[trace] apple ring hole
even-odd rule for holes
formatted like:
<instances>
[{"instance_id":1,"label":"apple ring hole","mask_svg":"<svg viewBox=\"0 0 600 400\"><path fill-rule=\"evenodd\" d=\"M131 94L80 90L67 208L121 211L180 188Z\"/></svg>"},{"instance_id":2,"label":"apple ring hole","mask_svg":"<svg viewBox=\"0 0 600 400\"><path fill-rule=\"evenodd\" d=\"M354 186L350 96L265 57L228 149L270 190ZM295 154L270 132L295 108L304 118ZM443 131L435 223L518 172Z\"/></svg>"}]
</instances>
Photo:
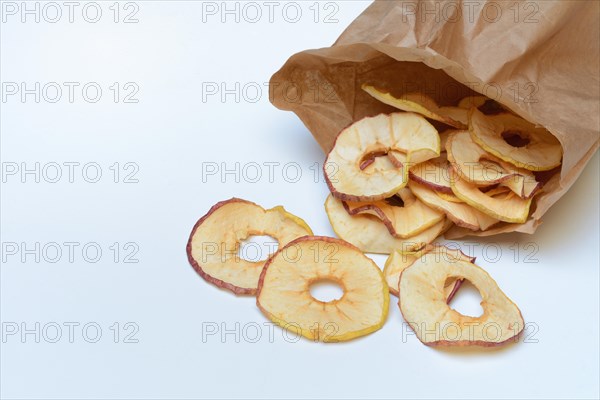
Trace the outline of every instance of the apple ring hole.
<instances>
[{"instance_id":1,"label":"apple ring hole","mask_svg":"<svg viewBox=\"0 0 600 400\"><path fill-rule=\"evenodd\" d=\"M502 137L506 143L513 147L519 148L527 146L530 143L530 139L521 132L516 130L508 130L501 133Z\"/></svg>"},{"instance_id":2,"label":"apple ring hole","mask_svg":"<svg viewBox=\"0 0 600 400\"><path fill-rule=\"evenodd\" d=\"M387 157L387 151L379 150L367 153L362 157L359 164L361 170L364 170L375 162L376 157Z\"/></svg>"},{"instance_id":3,"label":"apple ring hole","mask_svg":"<svg viewBox=\"0 0 600 400\"><path fill-rule=\"evenodd\" d=\"M485 115L495 115L500 114L505 112L505 110L499 103L494 100L490 99L489 99L484 102L484 104L478 107L478 110L484 114Z\"/></svg>"},{"instance_id":4,"label":"apple ring hole","mask_svg":"<svg viewBox=\"0 0 600 400\"><path fill-rule=\"evenodd\" d=\"M454 295L448 305L452 309L456 311L462 315L476 318L482 316L484 311L481 306L482 298L480 293L476 286L466 279L464 279L458 291ZM447 285L450 280L458 278L456 277L449 277L446 281L445 285Z\"/></svg>"},{"instance_id":5,"label":"apple ring hole","mask_svg":"<svg viewBox=\"0 0 600 400\"><path fill-rule=\"evenodd\" d=\"M276 252L279 246L279 241L269 235L251 235L239 242L238 251L238 257L246 261L253 262L261 262L267 260L272 254Z\"/></svg>"},{"instance_id":6,"label":"apple ring hole","mask_svg":"<svg viewBox=\"0 0 600 400\"><path fill-rule=\"evenodd\" d=\"M404 207L405 205L405 203L402 198L398 195L394 195L394 196L388 198L384 200L388 205L396 207Z\"/></svg>"},{"instance_id":7,"label":"apple ring hole","mask_svg":"<svg viewBox=\"0 0 600 400\"><path fill-rule=\"evenodd\" d=\"M336 301L342 298L344 294L344 289L340 283L332 279L318 279L309 284L310 295L316 300L323 303L327 303Z\"/></svg>"}]
</instances>

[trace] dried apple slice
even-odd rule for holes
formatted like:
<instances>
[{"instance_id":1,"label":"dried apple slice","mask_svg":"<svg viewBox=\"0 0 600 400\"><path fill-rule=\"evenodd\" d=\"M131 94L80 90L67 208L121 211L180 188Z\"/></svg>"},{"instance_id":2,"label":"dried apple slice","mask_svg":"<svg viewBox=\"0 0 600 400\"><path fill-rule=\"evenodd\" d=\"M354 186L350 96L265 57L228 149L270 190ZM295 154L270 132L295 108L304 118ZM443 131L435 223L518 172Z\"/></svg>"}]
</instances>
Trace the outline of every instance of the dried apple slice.
<instances>
[{"instance_id":1,"label":"dried apple slice","mask_svg":"<svg viewBox=\"0 0 600 400\"><path fill-rule=\"evenodd\" d=\"M398 250L393 252L386 261L383 272L391 294L398 296L398 291L400 274L422 256L443 258L445 261L452 262L459 260L474 262L475 258L466 255L457 249L451 249L445 246L433 244L429 244L417 251L404 251ZM462 279L449 278L444 285L447 302L450 302L462 283Z\"/></svg>"},{"instance_id":2,"label":"dried apple slice","mask_svg":"<svg viewBox=\"0 0 600 400\"><path fill-rule=\"evenodd\" d=\"M451 184L455 195L469 205L486 214L501 221L516 223L524 223L527 219L532 199L523 199L516 195L511 191L502 193L486 192L482 192L480 188L464 180L460 179L455 172Z\"/></svg>"},{"instance_id":3,"label":"dried apple slice","mask_svg":"<svg viewBox=\"0 0 600 400\"><path fill-rule=\"evenodd\" d=\"M457 107L441 107L431 98L425 94L417 93L410 93L402 95L402 97L397 98L384 90L379 89L367 84L363 84L362 89L376 99L386 104L407 112L414 112L422 115L427 118L442 122L448 125L462 129L467 128L468 114L464 110ZM460 122L461 118L464 122Z\"/></svg>"},{"instance_id":4,"label":"dried apple slice","mask_svg":"<svg viewBox=\"0 0 600 400\"><path fill-rule=\"evenodd\" d=\"M242 259L239 255L240 242L254 235L266 235L275 239L282 246L299 237L312 235L312 231L302 219L289 213L281 206L266 210L254 203L240 199L235 198L215 204L195 225L186 247L189 262L199 275L207 281L217 286L231 291L238 295L245 294L256 294L260 274L266 261L253 262Z\"/></svg>"},{"instance_id":5,"label":"dried apple slice","mask_svg":"<svg viewBox=\"0 0 600 400\"><path fill-rule=\"evenodd\" d=\"M450 106L439 107L438 111L442 116L447 117L455 121L461 123L459 124L452 125L460 129L465 129L468 125L468 118L469 110L463 108Z\"/></svg>"},{"instance_id":6,"label":"dried apple slice","mask_svg":"<svg viewBox=\"0 0 600 400\"><path fill-rule=\"evenodd\" d=\"M443 220L414 236L403 239L393 237L381 220L371 215L360 215L350 216L344 207L343 202L337 199L330 194L325 203L325 208L331 225L334 231L340 238L349 242L356 246L361 250L368 253L389 254L396 249L400 248L408 250L420 248L425 244L433 241L451 226L451 222Z\"/></svg>"},{"instance_id":7,"label":"dried apple slice","mask_svg":"<svg viewBox=\"0 0 600 400\"><path fill-rule=\"evenodd\" d=\"M470 115L470 124L469 131L474 141L485 150L499 158L518 167L533 171L541 171L550 170L560 165L562 158L562 147L557 138L544 128L538 127L524 119L510 113L506 113L495 115L485 115L477 109L472 109Z\"/></svg>"},{"instance_id":8,"label":"dried apple slice","mask_svg":"<svg viewBox=\"0 0 600 400\"><path fill-rule=\"evenodd\" d=\"M450 194L444 193L446 192L435 191L435 194L442 199L449 202L456 203L464 203L464 201L463 201L454 195L454 193Z\"/></svg>"},{"instance_id":9,"label":"dried apple slice","mask_svg":"<svg viewBox=\"0 0 600 400\"><path fill-rule=\"evenodd\" d=\"M530 171L518 168L497 158L486 151L472 140L471 134L467 131L456 131L450 135L446 143L447 156L455 171L459 174L461 178L477 185L482 185L487 186L499 183L511 189L521 197L526 198L530 198L541 188L541 184L536 181L534 174Z\"/></svg>"},{"instance_id":10,"label":"dried apple slice","mask_svg":"<svg viewBox=\"0 0 600 400\"><path fill-rule=\"evenodd\" d=\"M446 146L448 160L452 163L454 170L464 179L472 183L480 185L493 185L515 177L516 174L512 174L506 173L502 167L495 162L496 158L487 152L473 141L468 131L456 131L448 138Z\"/></svg>"},{"instance_id":11,"label":"dried apple slice","mask_svg":"<svg viewBox=\"0 0 600 400\"><path fill-rule=\"evenodd\" d=\"M453 129L449 129L444 131L439 134L440 138L441 154L440 158L441 157L443 156L444 160L448 158L445 156L447 141L451 134L458 131L458 130Z\"/></svg>"},{"instance_id":12,"label":"dried apple slice","mask_svg":"<svg viewBox=\"0 0 600 400\"><path fill-rule=\"evenodd\" d=\"M409 172L410 179L428 187L436 191L448 194L453 194L450 183L450 163L442 157L438 157L438 158L421 163L412 167Z\"/></svg>"},{"instance_id":13,"label":"dried apple slice","mask_svg":"<svg viewBox=\"0 0 600 400\"><path fill-rule=\"evenodd\" d=\"M324 167L325 176L330 191L339 199L350 201L367 201L378 200L390 197L406 185L408 178L408 167L397 167L403 159L407 162L420 162L440 155L440 140L436 129L420 115L408 113L396 113L388 115L381 115L365 118L344 129L338 136L333 148L327 157ZM374 162L379 163L380 167L365 166L365 160L369 160L374 155L388 154L390 164L380 160L385 157L376 157ZM391 163L394 168L386 169Z\"/></svg>"},{"instance_id":14,"label":"dried apple slice","mask_svg":"<svg viewBox=\"0 0 600 400\"><path fill-rule=\"evenodd\" d=\"M543 186L541 182L536 181L535 175L526 173L524 169L518 169L506 163L500 163L506 170L517 174L514 178L504 181L499 185L506 187L523 199L530 199L539 192Z\"/></svg>"},{"instance_id":15,"label":"dried apple slice","mask_svg":"<svg viewBox=\"0 0 600 400\"><path fill-rule=\"evenodd\" d=\"M441 149L440 156L417 164L411 162L409 166L409 178L429 187L437 192L445 193L449 195L453 194L450 186L450 182L449 178L450 174L449 170L451 166L447 158L446 148L448 139L454 132L459 132L456 130L447 130L439 134Z\"/></svg>"},{"instance_id":16,"label":"dried apple slice","mask_svg":"<svg viewBox=\"0 0 600 400\"><path fill-rule=\"evenodd\" d=\"M431 190L427 187L411 180L409 184L410 189L416 197L429 206L445 213L448 218L457 225L472 230L485 230L499 222L499 220L476 209L465 203L460 203L446 200L435 192Z\"/></svg>"},{"instance_id":17,"label":"dried apple slice","mask_svg":"<svg viewBox=\"0 0 600 400\"><path fill-rule=\"evenodd\" d=\"M373 215L380 219L385 225L392 236L399 238L407 238L418 234L441 221L445 218L444 213L435 210L425 205L414 196L409 189L403 188L394 196L388 199L372 202L344 202L344 206L347 212L351 215L362 215L366 214Z\"/></svg>"},{"instance_id":18,"label":"dried apple slice","mask_svg":"<svg viewBox=\"0 0 600 400\"><path fill-rule=\"evenodd\" d=\"M469 110L473 107L479 107L485 104L490 99L485 96L469 96L460 100L457 107Z\"/></svg>"},{"instance_id":19,"label":"dried apple slice","mask_svg":"<svg viewBox=\"0 0 600 400\"><path fill-rule=\"evenodd\" d=\"M507 187L499 185L499 186L494 187L490 188L480 188L480 190L488 196L495 197L502 194L507 194L511 192L511 190Z\"/></svg>"},{"instance_id":20,"label":"dried apple slice","mask_svg":"<svg viewBox=\"0 0 600 400\"><path fill-rule=\"evenodd\" d=\"M312 236L298 239L286 245L269 259L261 274L257 296L257 305L268 318L285 329L292 330L311 340L329 342L347 341L374 332L382 327L388 314L389 292L381 271L373 261L367 257L357 247L338 239ZM312 284L321 281L332 281L340 285L344 292L340 299L327 302L320 301L311 296L309 288Z\"/></svg>"},{"instance_id":21,"label":"dried apple slice","mask_svg":"<svg viewBox=\"0 0 600 400\"><path fill-rule=\"evenodd\" d=\"M407 160L406 155L398 152L398 153L392 156L391 152L387 154L371 154L364 158L359 167L361 170L371 174L374 173L384 171L403 168L407 164Z\"/></svg>"},{"instance_id":22,"label":"dried apple slice","mask_svg":"<svg viewBox=\"0 0 600 400\"><path fill-rule=\"evenodd\" d=\"M494 115L509 112L509 110L503 107L501 104L494 100L483 96L471 96L463 99L459 102L458 107L469 110L474 107L486 115Z\"/></svg>"},{"instance_id":23,"label":"dried apple slice","mask_svg":"<svg viewBox=\"0 0 600 400\"><path fill-rule=\"evenodd\" d=\"M519 309L501 290L488 273L474 264L461 260L450 263L441 258L431 257L423 257L401 272L399 287L399 306L404 319L413 330L420 341L428 346L500 346L515 340L524 329L524 321ZM447 294L444 284L448 278L460 278L468 280L480 291L482 302L483 314L479 317L466 316L452 309L447 303Z\"/></svg>"}]
</instances>

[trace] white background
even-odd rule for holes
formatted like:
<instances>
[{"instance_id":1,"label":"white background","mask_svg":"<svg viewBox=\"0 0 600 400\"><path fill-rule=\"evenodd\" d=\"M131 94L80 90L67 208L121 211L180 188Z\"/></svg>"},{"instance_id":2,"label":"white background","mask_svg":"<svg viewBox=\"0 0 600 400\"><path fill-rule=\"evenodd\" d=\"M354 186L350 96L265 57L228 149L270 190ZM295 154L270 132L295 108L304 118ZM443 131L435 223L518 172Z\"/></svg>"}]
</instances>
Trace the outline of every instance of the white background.
<instances>
[{"instance_id":1,"label":"white background","mask_svg":"<svg viewBox=\"0 0 600 400\"><path fill-rule=\"evenodd\" d=\"M269 207L281 204L306 220L317 234L333 235L322 205L328 188L311 168L325 157L297 117L270 106L266 85L260 94L253 92L203 97L203 89L212 84L262 86L293 52L330 45L368 2L319 3L316 23L314 2L301 2L302 18L293 24L294 13L282 14L284 3L278 3L270 23L266 5L258 2L264 16L253 24L254 14L236 15L203 14L202 2L136 2L138 23L122 23L123 17L136 9L120 4L119 23L113 22L112 2L99 2L103 17L95 24L82 18L82 2L69 23L67 8L59 2L63 19L54 23L7 13L1 27L1 81L19 83L78 82L72 104L65 86L60 101L49 103L55 92L43 93L39 103L29 94L23 102L19 94L2 99L1 108L1 155L4 173L14 166L47 168L37 184L34 175L7 175L2 186L2 246L16 243L19 250L45 244L49 254L25 255L4 249L1 273L1 318L5 335L1 344L1 397L6 398L64 398L321 397L352 398L599 397L599 392L598 153L594 157L570 192L553 207L534 236L511 235L479 241L480 247L463 249L479 257L478 261L520 307L529 326L522 342L498 351L428 349L403 329L395 298L391 299L388 321L380 331L359 340L333 345L291 340L277 327L271 333L253 298L239 298L204 282L188 264L184 248L193 224L216 202L236 195ZM266 166L256 184L234 175L202 177L203 162L231 168L251 163L280 162L270 183ZM82 98L81 87L94 81L104 90L97 103ZM52 165L79 161L71 184L66 165L58 183L50 183L56 172ZM234 330L239 322L239 344L234 334L201 337L207 325ZM102 249L102 257L94 264L80 252L87 242ZM85 182L95 177L92 168L82 177L82 165L97 162L103 175L97 184ZM123 103L128 81L138 86L137 103ZM8 328L33 329L40 323L39 344L34 334L7 335ZM48 243L59 243L64 253L54 264ZM72 263L63 242L78 242ZM125 174L137 165L136 183L125 183ZM300 165L301 178L295 183L295 169L282 170L289 163ZM117 81L122 91L116 104L110 86ZM135 263L123 262L126 254L137 249ZM77 322L71 344L66 324ZM103 333L96 343L85 341L94 338L97 325ZM53 344L56 325L62 326L62 336ZM262 326L259 340L252 344L256 325ZM475 298L466 292L460 300L466 304ZM111 247L116 241L120 249L117 260ZM139 329L128 341L124 338L136 325ZM115 184L114 162L121 171ZM526 257L532 249L539 249L528 261ZM115 343L115 321L120 334ZM84 337L82 326L92 326ZM333 11L332 21L323 21Z\"/></svg>"}]
</instances>

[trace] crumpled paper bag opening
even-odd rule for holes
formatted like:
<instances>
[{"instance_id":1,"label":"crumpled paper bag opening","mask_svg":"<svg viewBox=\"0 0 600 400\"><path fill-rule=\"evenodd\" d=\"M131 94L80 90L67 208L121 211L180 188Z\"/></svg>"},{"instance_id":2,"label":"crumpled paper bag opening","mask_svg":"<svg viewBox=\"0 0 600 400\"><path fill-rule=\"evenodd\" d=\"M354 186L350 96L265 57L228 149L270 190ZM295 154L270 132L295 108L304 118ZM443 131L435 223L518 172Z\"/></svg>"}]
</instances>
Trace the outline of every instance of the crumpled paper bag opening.
<instances>
[{"instance_id":1,"label":"crumpled paper bag opening","mask_svg":"<svg viewBox=\"0 0 600 400\"><path fill-rule=\"evenodd\" d=\"M325 152L330 150L338 133L348 125L364 117L398 111L375 100L360 88L364 82L388 88L397 96L410 92L422 92L433 98L441 105L454 105L463 97L479 93L492 98L522 117L547 129L559 139L564 151L561 171L546 183L541 194L535 197L529 220L523 224L502 224L485 232L474 232L455 227L445 236L454 238L467 235L490 235L506 232L533 233L541 221L542 215L569 189L598 148L600 133L600 79L598 75L600 68L600 21L596 17L600 11L600 2L536 2L536 14L528 13L528 21L510 15L514 2L466 2L453 0L395 1L382 0L375 2L349 26L332 47L306 51L293 55L272 78L270 84L271 100L276 107L295 112L308 128ZM439 17L430 11L437 10L463 10ZM490 19L486 6L493 6L500 18ZM439 131L448 127L437 125ZM420 10L430 10L425 14L420 14Z\"/></svg>"}]
</instances>

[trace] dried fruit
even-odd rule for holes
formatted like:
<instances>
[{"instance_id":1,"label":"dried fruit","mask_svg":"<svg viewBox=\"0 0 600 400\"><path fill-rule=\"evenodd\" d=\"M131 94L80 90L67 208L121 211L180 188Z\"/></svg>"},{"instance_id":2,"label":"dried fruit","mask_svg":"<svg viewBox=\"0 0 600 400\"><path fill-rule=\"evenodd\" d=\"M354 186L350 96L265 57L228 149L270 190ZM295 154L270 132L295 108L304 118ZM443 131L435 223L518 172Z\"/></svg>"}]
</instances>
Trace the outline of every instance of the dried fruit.
<instances>
[{"instance_id":1,"label":"dried fruit","mask_svg":"<svg viewBox=\"0 0 600 400\"><path fill-rule=\"evenodd\" d=\"M533 171L541 171L550 170L560 165L562 158L562 148L560 142L546 129L538 127L524 119L510 113L504 113L496 115L485 115L477 109L472 109L470 115L470 124L469 131L473 140L485 150L499 158L518 167Z\"/></svg>"},{"instance_id":2,"label":"dried fruit","mask_svg":"<svg viewBox=\"0 0 600 400\"><path fill-rule=\"evenodd\" d=\"M469 205L486 214L494 218L505 222L522 223L526 221L528 216L532 199L523 199L516 195L511 191L505 188L498 188L492 191L484 192L478 187L462 179L461 180L455 172L452 179L452 189L455 195Z\"/></svg>"},{"instance_id":3,"label":"dried fruit","mask_svg":"<svg viewBox=\"0 0 600 400\"><path fill-rule=\"evenodd\" d=\"M472 140L472 138L468 131L456 131L450 135L447 141L447 156L455 171L459 174L462 179L480 186L487 186L499 183L509 188L522 198L530 198L541 188L541 184L536 181L534 174L530 171L518 168L497 158L486 151Z\"/></svg>"},{"instance_id":4,"label":"dried fruit","mask_svg":"<svg viewBox=\"0 0 600 400\"><path fill-rule=\"evenodd\" d=\"M420 248L425 244L430 243L451 226L450 222L446 220L442 220L429 228L414 236L403 239L393 237L380 219L371 215L349 215L344 207L343 202L329 194L325 203L325 207L327 215L334 231L341 239L345 240L359 248L362 251L370 253L389 254L396 249L402 248L407 250Z\"/></svg>"},{"instance_id":5,"label":"dried fruit","mask_svg":"<svg viewBox=\"0 0 600 400\"><path fill-rule=\"evenodd\" d=\"M440 140L437 131L432 125L419 115L407 113L395 113L390 115L381 115L365 118L344 129L338 136L333 148L328 155L324 167L325 177L331 193L338 198L347 201L368 201L379 200L390 197L406 185L408 178L408 168L401 163L414 162L421 162L440 155Z\"/></svg>"},{"instance_id":6,"label":"dried fruit","mask_svg":"<svg viewBox=\"0 0 600 400\"><path fill-rule=\"evenodd\" d=\"M489 99L485 96L469 96L460 100L458 104L458 107L465 109L469 109L473 107L479 107L485 104Z\"/></svg>"},{"instance_id":7,"label":"dried fruit","mask_svg":"<svg viewBox=\"0 0 600 400\"><path fill-rule=\"evenodd\" d=\"M471 96L462 99L459 103L458 107L469 110L474 107L486 115L494 115L508 112L510 111L504 108L501 104L494 100L483 96Z\"/></svg>"},{"instance_id":8,"label":"dried fruit","mask_svg":"<svg viewBox=\"0 0 600 400\"><path fill-rule=\"evenodd\" d=\"M455 132L460 131L458 130L453 129L449 129L439 133L440 139L441 153L440 157L444 159L447 159L446 155L446 149L447 141L450 135Z\"/></svg>"},{"instance_id":9,"label":"dried fruit","mask_svg":"<svg viewBox=\"0 0 600 400\"><path fill-rule=\"evenodd\" d=\"M449 194L453 194L450 183L450 164L444 157L438 157L438 158L418 164L411 168L409 172L410 179L428 187L438 192Z\"/></svg>"},{"instance_id":10,"label":"dried fruit","mask_svg":"<svg viewBox=\"0 0 600 400\"><path fill-rule=\"evenodd\" d=\"M199 275L207 281L219 287L230 290L236 294L255 294L257 289L260 275L265 261L252 262L242 259L239 255L240 242L254 235L265 235L274 238L281 247L294 239L307 235L312 235L312 231L303 220L289 213L281 206L266 210L254 203L240 199L234 198L216 204L196 223L190 235L186 249L189 262Z\"/></svg>"},{"instance_id":11,"label":"dried fruit","mask_svg":"<svg viewBox=\"0 0 600 400\"><path fill-rule=\"evenodd\" d=\"M373 215L380 219L385 225L392 236L399 238L406 238L417 235L445 218L444 213L435 210L429 207L420 201L413 195L409 189L403 188L396 195L391 198L374 202L344 202L345 209L351 215Z\"/></svg>"},{"instance_id":12,"label":"dried fruit","mask_svg":"<svg viewBox=\"0 0 600 400\"><path fill-rule=\"evenodd\" d=\"M461 129L466 129L468 120L468 112L461 108L457 107L440 107L433 99L426 95L421 93L408 93L403 95L399 98L395 97L390 93L370 85L364 84L361 88L376 99L384 103L404 111L419 113L427 118L442 122L448 125Z\"/></svg>"},{"instance_id":13,"label":"dried fruit","mask_svg":"<svg viewBox=\"0 0 600 400\"><path fill-rule=\"evenodd\" d=\"M432 346L499 346L515 340L524 329L524 321L519 309L500 289L495 281L481 268L469 262L460 260L450 263L441 258L431 257L422 257L401 272L399 286L399 307L404 318L422 343ZM470 317L453 310L447 303L447 293L444 285L448 278L459 278L469 280L479 291L482 298L481 305L484 313L479 317Z\"/></svg>"},{"instance_id":14,"label":"dried fruit","mask_svg":"<svg viewBox=\"0 0 600 400\"><path fill-rule=\"evenodd\" d=\"M288 244L282 248L269 259L261 275L257 296L257 305L268 318L285 329L294 330L299 334L311 340L329 342L345 341L372 333L382 327L387 316L389 303L389 292L381 271L374 262L352 245L342 240L324 237L303 237ZM340 285L344 292L340 299L327 302L320 301L311 296L309 288L314 282L332 281Z\"/></svg>"},{"instance_id":15,"label":"dried fruit","mask_svg":"<svg viewBox=\"0 0 600 400\"><path fill-rule=\"evenodd\" d=\"M445 213L448 218L457 225L472 230L485 230L499 222L499 220L478 210L465 203L460 200L458 202L453 199L449 201L445 196L450 196L434 192L427 187L416 182L410 181L409 186L415 196L429 206Z\"/></svg>"},{"instance_id":16,"label":"dried fruit","mask_svg":"<svg viewBox=\"0 0 600 400\"><path fill-rule=\"evenodd\" d=\"M452 191L452 194L448 194L444 192L439 191L435 191L435 194L439 197L446 201L454 203L464 203L464 201L463 201L454 195Z\"/></svg>"},{"instance_id":17,"label":"dried fruit","mask_svg":"<svg viewBox=\"0 0 600 400\"><path fill-rule=\"evenodd\" d=\"M448 262L453 262L459 260L471 262L475 262L475 257L470 257L466 255L459 250L433 244L427 244L422 249L415 251L403 251L400 249L391 253L386 262L383 272L391 294L398 296L399 279L402 271L412 265L415 261L424 256L440 258ZM462 279L449 278L443 286L448 304L462 283Z\"/></svg>"}]
</instances>

